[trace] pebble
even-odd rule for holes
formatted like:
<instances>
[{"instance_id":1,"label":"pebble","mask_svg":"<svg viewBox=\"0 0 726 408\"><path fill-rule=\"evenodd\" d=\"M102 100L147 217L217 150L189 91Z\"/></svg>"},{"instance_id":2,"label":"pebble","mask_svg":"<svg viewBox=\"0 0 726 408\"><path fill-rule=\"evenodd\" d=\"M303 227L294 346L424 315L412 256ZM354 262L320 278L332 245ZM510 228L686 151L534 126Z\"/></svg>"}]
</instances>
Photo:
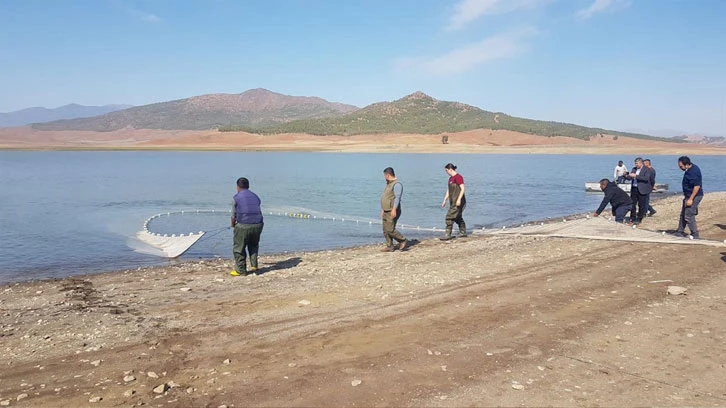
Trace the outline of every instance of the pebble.
<instances>
[{"instance_id":1,"label":"pebble","mask_svg":"<svg viewBox=\"0 0 726 408\"><path fill-rule=\"evenodd\" d=\"M93 397L89 399L89 402L92 403L100 402L102 399L102 397L100 397L96 396L98 397Z\"/></svg>"},{"instance_id":2,"label":"pebble","mask_svg":"<svg viewBox=\"0 0 726 408\"><path fill-rule=\"evenodd\" d=\"M312 303L308 300L302 300L298 302L299 305L306 306L311 304Z\"/></svg>"},{"instance_id":3,"label":"pebble","mask_svg":"<svg viewBox=\"0 0 726 408\"><path fill-rule=\"evenodd\" d=\"M229 407L225 404L218 406L218 408L227 408Z\"/></svg>"},{"instance_id":4,"label":"pebble","mask_svg":"<svg viewBox=\"0 0 726 408\"><path fill-rule=\"evenodd\" d=\"M156 372L151 371L147 372L147 374L148 377L157 379L159 378L158 374L154 373Z\"/></svg>"},{"instance_id":5,"label":"pebble","mask_svg":"<svg viewBox=\"0 0 726 408\"><path fill-rule=\"evenodd\" d=\"M231 365L231 360L229 359L225 359L223 362L223 364L229 365L230 363Z\"/></svg>"},{"instance_id":6,"label":"pebble","mask_svg":"<svg viewBox=\"0 0 726 408\"><path fill-rule=\"evenodd\" d=\"M188 394L191 394L196 391L196 389L192 387L188 387L186 390L187 395Z\"/></svg>"},{"instance_id":7,"label":"pebble","mask_svg":"<svg viewBox=\"0 0 726 408\"><path fill-rule=\"evenodd\" d=\"M4 401L0 401L0 406L9 406L10 404L10 400L2 400Z\"/></svg>"},{"instance_id":8,"label":"pebble","mask_svg":"<svg viewBox=\"0 0 726 408\"><path fill-rule=\"evenodd\" d=\"M180 289L182 292L188 292L192 290L190 287L184 287Z\"/></svg>"},{"instance_id":9,"label":"pebble","mask_svg":"<svg viewBox=\"0 0 726 408\"><path fill-rule=\"evenodd\" d=\"M22 400L28 397L28 394L26 393L21 393L23 394L19 394L16 399L18 401Z\"/></svg>"},{"instance_id":10,"label":"pebble","mask_svg":"<svg viewBox=\"0 0 726 408\"><path fill-rule=\"evenodd\" d=\"M166 384L171 388L177 388L181 386L173 380L171 381L170 381Z\"/></svg>"},{"instance_id":11,"label":"pebble","mask_svg":"<svg viewBox=\"0 0 726 408\"><path fill-rule=\"evenodd\" d=\"M351 386L355 387L361 384L362 382L362 381L358 379L354 379L356 380L351 381Z\"/></svg>"},{"instance_id":12,"label":"pebble","mask_svg":"<svg viewBox=\"0 0 726 408\"><path fill-rule=\"evenodd\" d=\"M123 381L126 382L130 382L136 380L136 377L132 375L126 375L128 376L124 376Z\"/></svg>"},{"instance_id":13,"label":"pebble","mask_svg":"<svg viewBox=\"0 0 726 408\"><path fill-rule=\"evenodd\" d=\"M521 384L517 382L513 382L511 387L516 390L523 390L524 388L525 387Z\"/></svg>"},{"instance_id":14,"label":"pebble","mask_svg":"<svg viewBox=\"0 0 726 408\"><path fill-rule=\"evenodd\" d=\"M96 361L92 361L90 364L96 367L100 366L101 360L94 360Z\"/></svg>"},{"instance_id":15,"label":"pebble","mask_svg":"<svg viewBox=\"0 0 726 408\"><path fill-rule=\"evenodd\" d=\"M123 397L130 397L134 395L136 393L135 390L126 390L123 395L125 396Z\"/></svg>"},{"instance_id":16,"label":"pebble","mask_svg":"<svg viewBox=\"0 0 726 408\"><path fill-rule=\"evenodd\" d=\"M168 385L165 383L159 385L153 389L153 392L157 394L161 394L168 390Z\"/></svg>"}]
</instances>

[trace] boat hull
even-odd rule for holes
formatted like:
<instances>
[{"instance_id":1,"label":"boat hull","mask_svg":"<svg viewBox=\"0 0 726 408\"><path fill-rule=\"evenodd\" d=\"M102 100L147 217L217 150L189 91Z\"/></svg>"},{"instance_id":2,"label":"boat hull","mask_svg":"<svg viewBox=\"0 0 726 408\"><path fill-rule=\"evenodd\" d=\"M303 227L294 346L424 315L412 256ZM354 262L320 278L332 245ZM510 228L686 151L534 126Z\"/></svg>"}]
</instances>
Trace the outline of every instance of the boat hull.
<instances>
[{"instance_id":1,"label":"boat hull","mask_svg":"<svg viewBox=\"0 0 726 408\"><path fill-rule=\"evenodd\" d=\"M585 182L585 188L586 192L596 192L600 193L602 192L600 188L599 182ZM667 193L669 188L669 184L656 183L654 189L652 193ZM621 183L616 185L620 188L629 193L631 189L631 183Z\"/></svg>"}]
</instances>

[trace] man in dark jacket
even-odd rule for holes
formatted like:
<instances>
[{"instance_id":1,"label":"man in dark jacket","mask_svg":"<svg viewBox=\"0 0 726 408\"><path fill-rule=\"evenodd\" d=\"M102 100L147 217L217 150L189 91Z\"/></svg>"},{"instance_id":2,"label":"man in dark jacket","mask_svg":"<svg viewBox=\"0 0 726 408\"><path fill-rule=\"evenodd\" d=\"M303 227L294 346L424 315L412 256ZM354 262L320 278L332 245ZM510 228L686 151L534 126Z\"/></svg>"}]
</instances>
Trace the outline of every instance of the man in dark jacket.
<instances>
[{"instance_id":1,"label":"man in dark jacket","mask_svg":"<svg viewBox=\"0 0 726 408\"><path fill-rule=\"evenodd\" d=\"M623 222L625 216L631 209L632 201L628 194L618 187L616 183L612 183L607 179L602 179L600 182L600 188L604 193L604 197L594 216L598 217L609 203L612 208L612 212L615 217L616 222Z\"/></svg>"},{"instance_id":2,"label":"man in dark jacket","mask_svg":"<svg viewBox=\"0 0 726 408\"><path fill-rule=\"evenodd\" d=\"M646 215L648 199L653 187L650 179L651 170L644 166L643 159L639 157L635 159L635 166L632 172L626 177L632 181L631 190L631 198L632 202L630 218L630 223L636 225L640 224Z\"/></svg>"},{"instance_id":3,"label":"man in dark jacket","mask_svg":"<svg viewBox=\"0 0 726 408\"><path fill-rule=\"evenodd\" d=\"M646 158L644 161L644 166L648 168L651 172L651 179L650 181L654 191L651 191L651 195L655 190L656 174L656 170L652 167L651 160ZM652 216L657 212L650 203L650 195L649 193L647 203L647 216Z\"/></svg>"}]
</instances>

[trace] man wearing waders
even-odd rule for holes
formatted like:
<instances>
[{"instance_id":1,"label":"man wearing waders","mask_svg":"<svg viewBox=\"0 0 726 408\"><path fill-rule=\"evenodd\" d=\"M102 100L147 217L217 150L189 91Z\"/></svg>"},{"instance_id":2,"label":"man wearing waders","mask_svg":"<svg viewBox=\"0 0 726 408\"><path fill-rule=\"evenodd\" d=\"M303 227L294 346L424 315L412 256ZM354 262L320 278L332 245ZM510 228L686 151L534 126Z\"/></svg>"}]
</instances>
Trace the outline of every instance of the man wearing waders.
<instances>
[{"instance_id":1,"label":"man wearing waders","mask_svg":"<svg viewBox=\"0 0 726 408\"><path fill-rule=\"evenodd\" d=\"M407 240L400 232L396 230L396 224L401 215L401 200L403 189L402 185L395 176L394 168L388 167L383 171L386 182L386 186L381 197L381 214L383 234L386 241L386 245L382 251L385 252L391 252L395 250L393 240L397 240L399 250L404 251L407 244Z\"/></svg>"},{"instance_id":2,"label":"man wearing waders","mask_svg":"<svg viewBox=\"0 0 726 408\"><path fill-rule=\"evenodd\" d=\"M445 170L449 177L447 192L441 205L442 208L445 208L448 199L449 204L449 209L445 217L446 227L446 235L439 239L444 240L452 239L453 224L456 223L459 228L459 237L467 237L465 222L463 218L463 212L466 204L464 178L456 172L457 167L451 163L445 165Z\"/></svg>"},{"instance_id":3,"label":"man wearing waders","mask_svg":"<svg viewBox=\"0 0 726 408\"><path fill-rule=\"evenodd\" d=\"M257 195L249 190L249 179L242 177L237 180L237 193L234 197L234 201L231 219L231 225L234 229L233 242L233 252L236 268L236 270L231 271L229 275L236 276L254 274L258 269L258 254L260 237L263 229L263 218L261 210L261 200ZM247 251L249 253L250 265L249 272L246 266Z\"/></svg>"}]
</instances>

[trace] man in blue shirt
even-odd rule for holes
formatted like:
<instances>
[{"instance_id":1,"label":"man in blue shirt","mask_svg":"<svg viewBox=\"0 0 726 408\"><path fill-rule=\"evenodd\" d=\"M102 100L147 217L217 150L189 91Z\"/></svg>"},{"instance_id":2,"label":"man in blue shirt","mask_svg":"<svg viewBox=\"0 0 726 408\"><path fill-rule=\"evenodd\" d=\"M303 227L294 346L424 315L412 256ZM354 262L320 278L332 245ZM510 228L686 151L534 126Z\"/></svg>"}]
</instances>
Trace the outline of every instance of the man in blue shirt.
<instances>
[{"instance_id":1,"label":"man in blue shirt","mask_svg":"<svg viewBox=\"0 0 726 408\"><path fill-rule=\"evenodd\" d=\"M685 236L685 228L687 224L694 239L700 239L696 219L698 212L698 208L704 194L702 186L702 175L699 167L691 162L690 157L683 156L678 159L678 167L685 172L682 181L682 188L684 196L679 222L678 229L675 235Z\"/></svg>"},{"instance_id":2,"label":"man in blue shirt","mask_svg":"<svg viewBox=\"0 0 726 408\"><path fill-rule=\"evenodd\" d=\"M234 229L233 248L236 269L229 274L235 276L253 274L258 268L258 254L260 237L264 226L261 208L261 200L257 195L249 190L249 179L242 177L237 180L237 193L234 197L234 201L231 220L231 225ZM246 266L247 251L249 253L250 263L250 268L248 273Z\"/></svg>"}]
</instances>

